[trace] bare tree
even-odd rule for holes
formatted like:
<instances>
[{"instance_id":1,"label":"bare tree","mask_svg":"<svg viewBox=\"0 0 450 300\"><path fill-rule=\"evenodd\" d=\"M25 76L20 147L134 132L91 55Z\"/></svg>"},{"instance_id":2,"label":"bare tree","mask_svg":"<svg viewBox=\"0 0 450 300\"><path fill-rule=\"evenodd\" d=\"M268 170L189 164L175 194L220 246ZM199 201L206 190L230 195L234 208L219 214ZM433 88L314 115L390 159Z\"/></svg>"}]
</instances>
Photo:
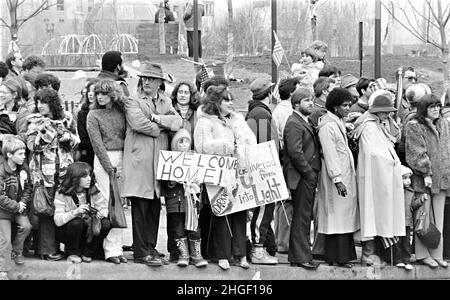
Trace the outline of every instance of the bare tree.
<instances>
[{"instance_id":1,"label":"bare tree","mask_svg":"<svg viewBox=\"0 0 450 300\"><path fill-rule=\"evenodd\" d=\"M227 40L228 52L227 50L226 69L227 67L226 74L227 76L231 74L233 67L232 63L234 55L234 45L233 24L233 9L232 0L228 0L228 29Z\"/></svg>"},{"instance_id":2,"label":"bare tree","mask_svg":"<svg viewBox=\"0 0 450 300\"><path fill-rule=\"evenodd\" d=\"M56 5L56 1L50 0L42 0L38 6L29 14L26 16L19 16L18 13L20 8L24 4L25 0L5 0L9 13L10 19L8 23L4 18L0 18L0 26L7 27L10 31L11 40L15 42L18 38L18 33L23 24L29 20L35 17L44 11L55 5Z\"/></svg>"},{"instance_id":3,"label":"bare tree","mask_svg":"<svg viewBox=\"0 0 450 300\"><path fill-rule=\"evenodd\" d=\"M317 20L316 7L316 3L319 1L317 0L310 0L310 15L311 27L312 37L312 41L317 40Z\"/></svg>"},{"instance_id":4,"label":"bare tree","mask_svg":"<svg viewBox=\"0 0 450 300\"><path fill-rule=\"evenodd\" d=\"M426 5L426 10L419 9L409 0L401 6L398 2L394 5L402 14L404 16L404 20L400 20L398 16L393 14L392 10L390 8L383 4L384 7L393 18L398 23L419 40L425 43L432 45L440 50L443 64L444 89L450 88L449 70L447 65L449 58L449 46L447 41L446 32L447 25L450 18L450 3L447 3L444 9L441 0L424 0ZM438 32L438 39L432 34ZM425 28L424 30L420 30L420 28ZM425 21L426 26L423 25Z\"/></svg>"}]
</instances>

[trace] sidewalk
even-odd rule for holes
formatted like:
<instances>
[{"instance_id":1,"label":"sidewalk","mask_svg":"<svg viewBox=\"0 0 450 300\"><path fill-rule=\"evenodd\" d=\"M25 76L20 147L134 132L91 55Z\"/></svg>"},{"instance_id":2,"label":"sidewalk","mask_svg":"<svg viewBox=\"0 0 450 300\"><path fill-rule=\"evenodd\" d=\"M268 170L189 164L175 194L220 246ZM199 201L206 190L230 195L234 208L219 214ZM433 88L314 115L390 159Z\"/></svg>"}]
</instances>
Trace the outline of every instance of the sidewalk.
<instances>
[{"instance_id":1,"label":"sidewalk","mask_svg":"<svg viewBox=\"0 0 450 300\"><path fill-rule=\"evenodd\" d=\"M133 252L124 252L125 256L129 259L129 263L117 265L97 260L90 263L74 264L70 263L65 260L54 262L41 260L37 258L27 258L24 266L15 266L13 270L9 275L10 279L27 280L65 280L70 279L93 280L218 280L250 280L254 279L271 280L370 280L374 279L391 280L438 279L450 279L450 268L446 269L440 268L433 270L426 266L414 264L414 270L408 271L392 266L388 266L382 269L375 267L362 267L358 262L351 270L328 265L323 262L315 272L296 267L291 267L287 260L287 254L277 254L280 263L275 266L251 265L250 269L245 270L237 266L233 266L227 271L221 270L215 263L211 263L205 268L200 269L193 266L181 268L174 263L160 267L150 267L140 264L133 264ZM167 240L165 211L164 206L161 215L157 250L168 255L166 249ZM128 227L125 231L124 238L125 245L131 245L132 241L131 220L131 212L129 208L126 212ZM357 254L359 259L361 252L361 248L357 247Z\"/></svg>"}]
</instances>

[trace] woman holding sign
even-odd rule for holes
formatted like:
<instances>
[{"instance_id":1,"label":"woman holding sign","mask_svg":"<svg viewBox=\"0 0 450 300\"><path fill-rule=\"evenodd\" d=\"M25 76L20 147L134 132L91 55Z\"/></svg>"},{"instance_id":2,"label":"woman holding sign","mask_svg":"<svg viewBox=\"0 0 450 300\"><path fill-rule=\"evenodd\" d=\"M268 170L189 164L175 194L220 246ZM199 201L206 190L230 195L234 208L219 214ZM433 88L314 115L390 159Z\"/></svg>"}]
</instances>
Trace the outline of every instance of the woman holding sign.
<instances>
[{"instance_id":1,"label":"woman holding sign","mask_svg":"<svg viewBox=\"0 0 450 300\"><path fill-rule=\"evenodd\" d=\"M220 155L225 156L232 156L238 158L238 169L245 167L245 146L256 144L256 139L253 133L244 120L243 116L233 111L233 99L231 93L227 90L226 86L221 85L208 87L204 101L203 113L199 118L194 133L195 150L199 153ZM241 211L221 217L212 214L210 232L208 242L208 257L218 259L219 267L225 270L230 268L229 260L234 257L239 260L239 266L245 269L250 268L246 258L246 211Z\"/></svg>"},{"instance_id":2,"label":"woman holding sign","mask_svg":"<svg viewBox=\"0 0 450 300\"><path fill-rule=\"evenodd\" d=\"M349 268L353 267L350 261L357 259L352 233L359 229L359 215L356 184L356 175L352 153L348 146L347 133L344 120L350 111L352 97L349 91L343 88L336 88L331 91L326 100L327 113L320 118L318 129L318 134L322 148L323 154L321 175L319 180L318 225L318 231L325 235L325 259L331 266L335 263L342 267Z\"/></svg>"}]
</instances>

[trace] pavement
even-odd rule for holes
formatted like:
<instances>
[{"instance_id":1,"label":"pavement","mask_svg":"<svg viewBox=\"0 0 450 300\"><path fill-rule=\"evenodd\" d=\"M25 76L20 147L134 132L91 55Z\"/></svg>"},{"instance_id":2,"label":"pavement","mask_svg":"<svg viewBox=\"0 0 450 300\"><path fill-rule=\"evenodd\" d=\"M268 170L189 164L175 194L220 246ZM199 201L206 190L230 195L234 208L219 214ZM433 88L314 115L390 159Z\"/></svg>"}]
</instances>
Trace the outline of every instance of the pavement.
<instances>
[{"instance_id":1,"label":"pavement","mask_svg":"<svg viewBox=\"0 0 450 300\"><path fill-rule=\"evenodd\" d=\"M274 266L256 265L250 264L250 268L245 270L238 266L233 266L227 271L221 270L216 263L210 262L206 268L197 268L191 265L182 269L173 263L159 267L151 267L133 262L133 253L126 251L125 256L129 259L129 263L117 265L98 260L88 263L74 264L65 260L55 262L51 261L44 261L34 257L27 257L25 265L15 266L9 274L9 279L22 280L195 280L310 280L395 280L450 279L450 268L446 269L442 268L432 269L426 266L413 263L414 269L409 271L392 266L382 268L378 266L370 267L363 267L356 260L353 269L347 269L334 266L329 266L323 261L316 271L307 270L302 268L290 266L287 260L287 254L277 254L280 263ZM157 250L167 256L166 244L167 240L165 210L164 205L161 215ZM131 211L127 208L126 213L128 225L124 233L124 245L132 245L131 220ZM361 254L361 247L356 247L358 260Z\"/></svg>"}]
</instances>

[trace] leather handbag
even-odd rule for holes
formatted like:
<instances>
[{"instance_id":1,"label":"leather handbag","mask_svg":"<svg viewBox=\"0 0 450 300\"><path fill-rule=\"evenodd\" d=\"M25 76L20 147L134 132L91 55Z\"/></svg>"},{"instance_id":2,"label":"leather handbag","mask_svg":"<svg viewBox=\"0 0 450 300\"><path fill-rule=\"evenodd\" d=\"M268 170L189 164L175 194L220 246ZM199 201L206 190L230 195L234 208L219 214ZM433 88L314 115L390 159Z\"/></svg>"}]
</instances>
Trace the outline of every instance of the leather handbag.
<instances>
[{"instance_id":1,"label":"leather handbag","mask_svg":"<svg viewBox=\"0 0 450 300\"><path fill-rule=\"evenodd\" d=\"M117 175L115 171L110 177L110 187L109 212L109 219L113 228L127 228L127 224L124 210L120 196L119 185L118 186Z\"/></svg>"},{"instance_id":2,"label":"leather handbag","mask_svg":"<svg viewBox=\"0 0 450 300\"><path fill-rule=\"evenodd\" d=\"M55 209L54 204L43 183L43 179L42 181L36 183L34 187L33 200L32 205L33 203L33 213L39 216L48 216L50 217L54 215L54 213Z\"/></svg>"},{"instance_id":3,"label":"leather handbag","mask_svg":"<svg viewBox=\"0 0 450 300\"><path fill-rule=\"evenodd\" d=\"M55 208L52 197L49 195L44 183L43 179L38 180L40 181L35 182L34 186L32 204L32 210L35 215L40 216L45 216L49 217L54 216ZM35 163L37 164L37 158L38 157L34 156ZM40 165L40 170L42 170L42 159Z\"/></svg>"},{"instance_id":4,"label":"leather handbag","mask_svg":"<svg viewBox=\"0 0 450 300\"><path fill-rule=\"evenodd\" d=\"M438 248L440 241L441 237L441 233L434 223L435 221L435 217L432 197L430 192L430 205L433 218L431 218L430 212L425 202L416 210L414 220L414 231L417 235L420 240L426 247L430 249L434 249Z\"/></svg>"}]
</instances>

